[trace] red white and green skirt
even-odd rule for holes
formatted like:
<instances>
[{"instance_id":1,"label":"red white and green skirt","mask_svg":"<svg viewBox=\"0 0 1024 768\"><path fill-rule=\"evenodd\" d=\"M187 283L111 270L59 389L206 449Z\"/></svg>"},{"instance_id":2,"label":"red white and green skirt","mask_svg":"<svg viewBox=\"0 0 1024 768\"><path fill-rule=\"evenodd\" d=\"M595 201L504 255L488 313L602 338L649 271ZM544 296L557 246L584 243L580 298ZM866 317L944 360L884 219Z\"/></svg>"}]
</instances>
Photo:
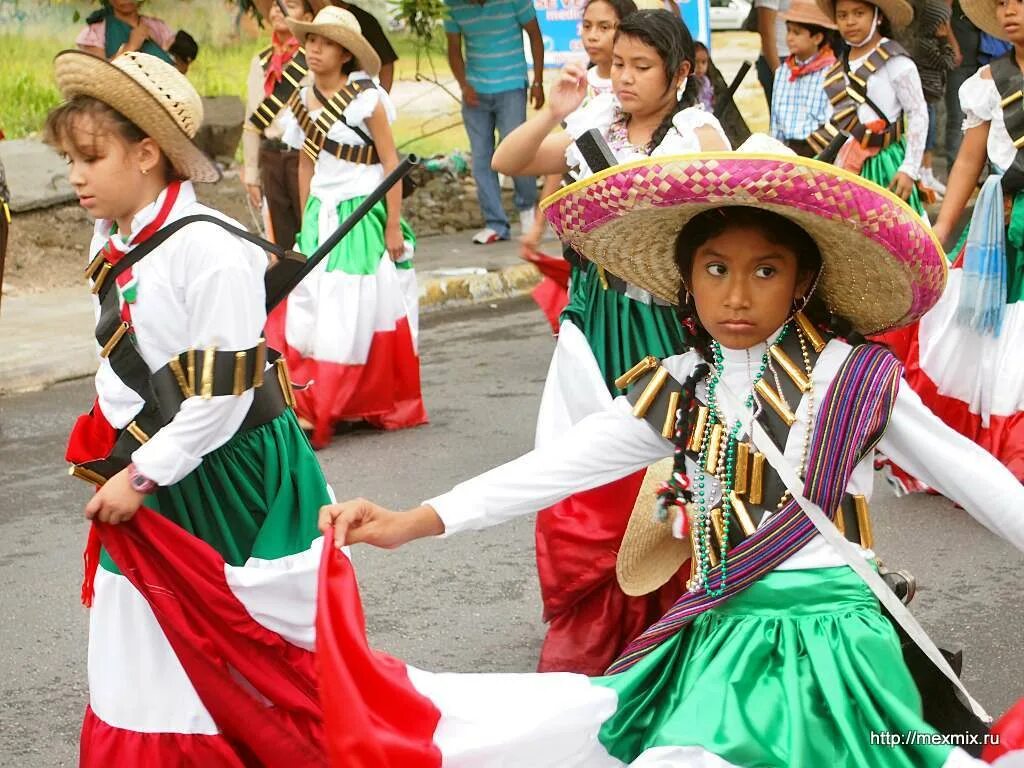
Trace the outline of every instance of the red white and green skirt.
<instances>
[{"instance_id":1,"label":"red white and green skirt","mask_svg":"<svg viewBox=\"0 0 1024 768\"><path fill-rule=\"evenodd\" d=\"M1004 305L998 308L1002 315L998 332L977 330L963 323L960 307L965 290L977 278L965 269L965 246L950 269L946 289L938 303L916 325L881 337L904 362L906 378L925 404L951 427L989 451L1024 482L1024 354L1024 217L1024 195L1018 194L1010 206L1002 251L1005 274ZM888 462L886 467L898 493L924 490L924 485ZM1003 221L1002 205L995 214Z\"/></svg>"},{"instance_id":2,"label":"red white and green skirt","mask_svg":"<svg viewBox=\"0 0 1024 768\"><path fill-rule=\"evenodd\" d=\"M289 714L286 727L269 717L251 725L254 733L264 729L285 747L292 727L309 739L318 734L319 706L314 690L304 703L301 691L272 673L275 664L312 674L312 621L322 540L316 526L320 506L332 501L320 467L291 410L271 422L240 434L204 458L202 464L180 482L149 496L133 522L105 529L104 537L125 537L167 549L143 550L137 562L104 548L96 574L90 618L88 661L89 701L81 736L80 765L84 768L135 768L139 766L250 766L250 750L237 736L225 735L221 709L245 713L235 680L244 680L243 691L258 692L260 713L272 707ZM232 639L225 628L261 645L262 656ZM142 526L158 514L164 529L148 533ZM197 578L190 570L205 560L216 565ZM232 653L242 653L257 664L249 670ZM216 639L228 638L226 647L218 647Z\"/></svg>"},{"instance_id":3,"label":"red white and green skirt","mask_svg":"<svg viewBox=\"0 0 1024 768\"><path fill-rule=\"evenodd\" d=\"M274 311L268 321L267 342L285 355L293 381L298 385L296 411L313 426L311 441L317 448L328 444L337 424L347 421L365 421L381 429L398 429L426 423L427 417L421 396L418 345L418 294L412 256L416 238L405 220L401 224L407 252L397 263L388 256L385 245L386 205L381 201L362 219L331 253L290 295L284 307ZM342 201L332 208L312 195L307 203L297 245L302 254L312 254L320 244L365 198L357 197Z\"/></svg>"}]
</instances>

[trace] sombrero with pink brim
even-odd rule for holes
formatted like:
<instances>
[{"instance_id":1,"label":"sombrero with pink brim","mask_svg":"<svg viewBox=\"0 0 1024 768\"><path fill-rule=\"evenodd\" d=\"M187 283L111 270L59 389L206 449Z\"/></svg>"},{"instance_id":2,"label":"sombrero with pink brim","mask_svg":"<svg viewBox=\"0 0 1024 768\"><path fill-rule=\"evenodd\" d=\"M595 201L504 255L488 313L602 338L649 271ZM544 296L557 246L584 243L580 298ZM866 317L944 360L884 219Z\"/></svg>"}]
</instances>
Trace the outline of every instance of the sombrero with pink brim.
<instances>
[{"instance_id":1,"label":"sombrero with pink brim","mask_svg":"<svg viewBox=\"0 0 1024 768\"><path fill-rule=\"evenodd\" d=\"M542 202L543 210L559 237L598 265L663 300L677 304L682 281L675 262L675 242L682 227L697 214L715 208L746 206L772 211L795 222L815 240L824 262L816 293L833 313L849 321L857 332L868 334L906 325L920 318L939 299L946 282L946 259L941 245L918 214L897 196L875 184L832 165L797 156L776 140L755 135L737 151L656 157L615 166L564 188Z\"/></svg>"}]
</instances>

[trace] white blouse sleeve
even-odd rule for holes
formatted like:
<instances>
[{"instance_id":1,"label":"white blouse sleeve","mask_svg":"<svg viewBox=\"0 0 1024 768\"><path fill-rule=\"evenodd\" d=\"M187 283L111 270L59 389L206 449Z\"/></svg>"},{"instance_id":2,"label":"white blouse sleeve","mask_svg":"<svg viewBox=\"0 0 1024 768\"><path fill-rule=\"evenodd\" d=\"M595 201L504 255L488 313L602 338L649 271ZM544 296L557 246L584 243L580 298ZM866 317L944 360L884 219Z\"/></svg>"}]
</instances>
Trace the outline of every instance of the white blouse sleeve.
<instances>
[{"instance_id":1,"label":"white blouse sleeve","mask_svg":"<svg viewBox=\"0 0 1024 768\"><path fill-rule=\"evenodd\" d=\"M727 148L731 148L730 142L717 118L711 113L699 106L683 109L673 117L673 128L659 146L653 151L651 155L662 155L701 152L700 142L696 132L700 128L709 127L715 130Z\"/></svg>"},{"instance_id":2,"label":"white blouse sleeve","mask_svg":"<svg viewBox=\"0 0 1024 768\"><path fill-rule=\"evenodd\" d=\"M899 170L915 180L919 177L928 131L928 112L917 67L908 57L898 56L889 60L885 66L892 68L891 75L895 95L906 118L906 149L905 158Z\"/></svg>"},{"instance_id":3,"label":"white blouse sleeve","mask_svg":"<svg viewBox=\"0 0 1024 768\"><path fill-rule=\"evenodd\" d=\"M373 113L379 103L384 103L388 121L393 122L395 115L394 108L389 99L384 99L386 95L382 89L376 86L359 93L346 108L343 113L346 122L351 126L361 126Z\"/></svg>"},{"instance_id":4,"label":"white blouse sleeve","mask_svg":"<svg viewBox=\"0 0 1024 768\"><path fill-rule=\"evenodd\" d=\"M663 438L647 421L632 416L631 403L624 397L618 397L604 410L588 416L553 441L510 462L457 485L449 492L424 502L434 508L444 523L446 534L489 527L549 506L577 492L601 486L639 470L673 453L673 443Z\"/></svg>"},{"instance_id":5,"label":"white blouse sleeve","mask_svg":"<svg viewBox=\"0 0 1024 768\"><path fill-rule=\"evenodd\" d=\"M889 424L878 448L902 468L962 507L984 526L1024 552L1024 487L1005 466L978 445L951 429L929 410L905 381L901 381L900 388Z\"/></svg>"},{"instance_id":6,"label":"white blouse sleeve","mask_svg":"<svg viewBox=\"0 0 1024 768\"><path fill-rule=\"evenodd\" d=\"M197 224L176 236L187 240L181 244L181 253L187 254L185 266L190 277L186 284L184 300L189 308L188 336L193 348L202 349L210 347L226 350L244 350L255 346L266 320L262 274L256 274L244 249L253 248L213 224ZM197 396L186 399L173 419L133 453L132 459L141 474L164 486L173 485L198 466L205 455L225 444L236 433L252 403L253 391L249 390L238 396L218 396L207 399Z\"/></svg>"},{"instance_id":7,"label":"white blouse sleeve","mask_svg":"<svg viewBox=\"0 0 1024 768\"><path fill-rule=\"evenodd\" d=\"M296 118L291 109L286 107L279 115L279 118L282 131L282 142L286 144L293 149L297 150L301 148L305 139L305 135ZM307 105L308 101L308 88L303 87L300 92L300 99L303 105Z\"/></svg>"},{"instance_id":8,"label":"white blouse sleeve","mask_svg":"<svg viewBox=\"0 0 1024 768\"><path fill-rule=\"evenodd\" d=\"M965 131L991 121L1000 104L1001 99L993 79L982 78L982 72L988 71L988 67L983 67L962 84L958 92L959 100L965 117L961 128Z\"/></svg>"}]
</instances>

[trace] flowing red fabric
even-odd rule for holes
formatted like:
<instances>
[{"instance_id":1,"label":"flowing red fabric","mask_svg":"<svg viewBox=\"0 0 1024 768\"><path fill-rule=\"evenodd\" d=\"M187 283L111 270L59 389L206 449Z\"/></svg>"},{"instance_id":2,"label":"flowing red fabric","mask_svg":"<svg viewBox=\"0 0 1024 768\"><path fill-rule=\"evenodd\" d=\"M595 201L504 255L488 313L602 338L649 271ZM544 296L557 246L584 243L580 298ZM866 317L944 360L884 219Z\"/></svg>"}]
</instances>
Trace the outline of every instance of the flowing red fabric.
<instances>
[{"instance_id":1,"label":"flowing red fabric","mask_svg":"<svg viewBox=\"0 0 1024 768\"><path fill-rule=\"evenodd\" d=\"M537 562L545 620L550 624L541 651L538 672L566 671L594 676L601 675L625 647L672 606L685 589L685 576L677 576L656 592L640 597L629 597L620 590L615 573L617 553L646 471L646 469L604 486L577 494L538 513L536 529Z\"/></svg>"},{"instance_id":2,"label":"flowing red fabric","mask_svg":"<svg viewBox=\"0 0 1024 768\"><path fill-rule=\"evenodd\" d=\"M545 315L555 335L559 332L560 316L568 303L568 289L571 266L564 258L551 257L537 251L529 251L523 255L524 260L535 265L544 277L531 293L532 297Z\"/></svg>"},{"instance_id":3,"label":"flowing red fabric","mask_svg":"<svg viewBox=\"0 0 1024 768\"><path fill-rule=\"evenodd\" d=\"M199 696L226 741L244 765L290 766L326 766L322 714L317 688L314 656L257 623L231 590L226 580L223 559L212 547L151 510L143 507L128 524L114 525L96 523L103 544L123 574L146 599Z\"/></svg>"},{"instance_id":4,"label":"flowing red fabric","mask_svg":"<svg viewBox=\"0 0 1024 768\"><path fill-rule=\"evenodd\" d=\"M981 754L981 759L991 763L1001 756L1017 750L1024 751L1024 697L1012 707L992 726L990 733L999 735L999 744L989 744L984 747Z\"/></svg>"},{"instance_id":5,"label":"flowing red fabric","mask_svg":"<svg viewBox=\"0 0 1024 768\"><path fill-rule=\"evenodd\" d=\"M789 70L789 81L792 82L803 76L831 67L835 64L836 58L830 46L826 44L819 51L817 55L810 60L801 65L797 61L795 55L791 55L786 58L785 62Z\"/></svg>"},{"instance_id":6,"label":"flowing red fabric","mask_svg":"<svg viewBox=\"0 0 1024 768\"><path fill-rule=\"evenodd\" d=\"M335 768L441 768L442 756L432 739L440 718L440 711L413 687L403 662L369 648L366 637L364 615L352 566L348 557L334 546L332 533L327 533L320 568L316 633L317 664L319 668L329 764Z\"/></svg>"}]
</instances>

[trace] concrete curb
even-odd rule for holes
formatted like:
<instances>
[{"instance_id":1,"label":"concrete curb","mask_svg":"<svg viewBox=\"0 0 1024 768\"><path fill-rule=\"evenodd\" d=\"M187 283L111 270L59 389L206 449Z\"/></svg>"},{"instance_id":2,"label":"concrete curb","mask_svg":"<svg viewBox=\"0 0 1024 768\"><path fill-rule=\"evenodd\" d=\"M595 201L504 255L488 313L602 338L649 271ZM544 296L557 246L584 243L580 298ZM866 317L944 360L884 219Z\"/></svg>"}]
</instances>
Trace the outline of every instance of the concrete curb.
<instances>
[{"instance_id":1,"label":"concrete curb","mask_svg":"<svg viewBox=\"0 0 1024 768\"><path fill-rule=\"evenodd\" d=\"M95 345L88 334L69 333L69 329L87 329L91 327L93 315L87 293L75 290L53 297L61 306L60 312L35 305L31 296L5 301L2 330L13 339L4 363L0 368L0 396L48 388L60 382L92 376L96 370ZM425 276L420 286L420 313L442 312L474 304L514 298L529 293L542 277L534 265L522 263L482 274L442 277ZM28 326L23 333L8 323L12 314L18 316L21 324Z\"/></svg>"},{"instance_id":2,"label":"concrete curb","mask_svg":"<svg viewBox=\"0 0 1024 768\"><path fill-rule=\"evenodd\" d=\"M462 276L428 278L420 286L420 313L430 313L472 304L517 297L528 293L541 281L541 274L533 264L524 263L485 273Z\"/></svg>"}]
</instances>

